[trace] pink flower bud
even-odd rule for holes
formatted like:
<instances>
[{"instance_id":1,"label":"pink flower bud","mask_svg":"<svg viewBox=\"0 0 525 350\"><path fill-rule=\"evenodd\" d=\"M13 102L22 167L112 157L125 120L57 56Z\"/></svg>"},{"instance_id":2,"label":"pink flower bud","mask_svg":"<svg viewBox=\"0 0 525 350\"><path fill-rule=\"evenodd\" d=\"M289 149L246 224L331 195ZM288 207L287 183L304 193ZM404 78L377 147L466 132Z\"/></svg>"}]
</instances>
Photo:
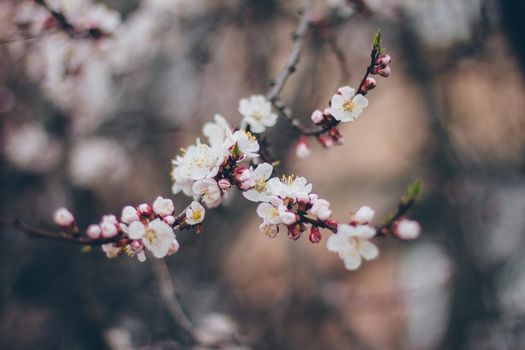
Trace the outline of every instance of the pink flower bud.
<instances>
[{"instance_id":1,"label":"pink flower bud","mask_svg":"<svg viewBox=\"0 0 525 350\"><path fill-rule=\"evenodd\" d=\"M106 238L110 238L115 236L118 232L118 228L116 225L109 221L103 221L100 226L102 233L102 237Z\"/></svg>"},{"instance_id":2,"label":"pink flower bud","mask_svg":"<svg viewBox=\"0 0 525 350\"><path fill-rule=\"evenodd\" d=\"M133 251L136 252L142 251L144 247L142 240L134 240L130 242L130 246Z\"/></svg>"},{"instance_id":3,"label":"pink flower bud","mask_svg":"<svg viewBox=\"0 0 525 350\"><path fill-rule=\"evenodd\" d=\"M109 214L111 215L105 215L103 216L101 221L103 222L107 222L111 223L115 225L118 225L118 221L115 215Z\"/></svg>"},{"instance_id":4,"label":"pink flower bud","mask_svg":"<svg viewBox=\"0 0 525 350\"><path fill-rule=\"evenodd\" d=\"M331 116L330 109L331 108L325 108L323 112L323 115L326 119L326 117Z\"/></svg>"},{"instance_id":5,"label":"pink flower bud","mask_svg":"<svg viewBox=\"0 0 525 350\"><path fill-rule=\"evenodd\" d=\"M53 216L54 221L58 226L65 227L70 227L74 225L75 221L74 217L70 211L63 207L56 209Z\"/></svg>"},{"instance_id":6,"label":"pink flower bud","mask_svg":"<svg viewBox=\"0 0 525 350\"><path fill-rule=\"evenodd\" d=\"M92 239L99 239L101 235L102 232L100 226L98 225L93 224L89 226L86 231L87 236Z\"/></svg>"},{"instance_id":7,"label":"pink flower bud","mask_svg":"<svg viewBox=\"0 0 525 350\"><path fill-rule=\"evenodd\" d=\"M391 63L391 56L387 54L383 54L379 56L376 62L378 66L379 65L383 67L383 68L387 66L387 65Z\"/></svg>"},{"instance_id":8,"label":"pink flower bud","mask_svg":"<svg viewBox=\"0 0 525 350\"><path fill-rule=\"evenodd\" d=\"M290 239L297 240L301 237L302 232L301 227L302 229L302 226L298 224L295 224L287 226L288 232L288 236Z\"/></svg>"},{"instance_id":9,"label":"pink flower bud","mask_svg":"<svg viewBox=\"0 0 525 350\"><path fill-rule=\"evenodd\" d=\"M218 185L222 190L226 190L230 188L231 188L231 184L229 180L227 179L222 179L218 181Z\"/></svg>"},{"instance_id":10,"label":"pink flower bud","mask_svg":"<svg viewBox=\"0 0 525 350\"><path fill-rule=\"evenodd\" d=\"M242 183L249 180L251 176L251 174L250 170L244 167L239 167L234 170L235 179L240 183Z\"/></svg>"},{"instance_id":11,"label":"pink flower bud","mask_svg":"<svg viewBox=\"0 0 525 350\"><path fill-rule=\"evenodd\" d=\"M386 66L388 67L380 68L382 67L377 67L374 69L374 73L377 74L378 74L383 77L387 77L389 76L391 72L390 67Z\"/></svg>"},{"instance_id":12,"label":"pink flower bud","mask_svg":"<svg viewBox=\"0 0 525 350\"><path fill-rule=\"evenodd\" d=\"M319 243L321 240L321 234L319 228L316 226L312 226L311 229L309 237L309 240L313 243Z\"/></svg>"},{"instance_id":13,"label":"pink flower bud","mask_svg":"<svg viewBox=\"0 0 525 350\"><path fill-rule=\"evenodd\" d=\"M361 89L367 92L375 88L377 84L375 79L372 77L367 77L363 83Z\"/></svg>"},{"instance_id":14,"label":"pink flower bud","mask_svg":"<svg viewBox=\"0 0 525 350\"><path fill-rule=\"evenodd\" d=\"M331 228L336 229L337 229L339 224L338 221L337 221L333 219L329 219L325 221L325 224Z\"/></svg>"},{"instance_id":15,"label":"pink flower bud","mask_svg":"<svg viewBox=\"0 0 525 350\"><path fill-rule=\"evenodd\" d=\"M138 205L138 210L140 214L146 216L150 216L152 213L152 209L150 205L145 203Z\"/></svg>"},{"instance_id":16,"label":"pink flower bud","mask_svg":"<svg viewBox=\"0 0 525 350\"><path fill-rule=\"evenodd\" d=\"M338 128L334 127L333 127L329 130L329 134L335 144L340 145L344 143L344 139Z\"/></svg>"},{"instance_id":17,"label":"pink flower bud","mask_svg":"<svg viewBox=\"0 0 525 350\"><path fill-rule=\"evenodd\" d=\"M323 147L326 148L332 147L334 144L333 138L328 135L323 135L325 134L318 136L318 140Z\"/></svg>"},{"instance_id":18,"label":"pink flower bud","mask_svg":"<svg viewBox=\"0 0 525 350\"><path fill-rule=\"evenodd\" d=\"M311 153L311 148L307 137L305 136L301 136L296 148L296 155L300 158L304 158L308 157Z\"/></svg>"},{"instance_id":19,"label":"pink flower bud","mask_svg":"<svg viewBox=\"0 0 525 350\"><path fill-rule=\"evenodd\" d=\"M170 215L166 216L161 219L169 225L172 226L175 222L176 220L174 216Z\"/></svg>"},{"instance_id":20,"label":"pink flower bud","mask_svg":"<svg viewBox=\"0 0 525 350\"><path fill-rule=\"evenodd\" d=\"M319 110L316 110L312 113L311 118L312 122L316 124L319 124L323 122L324 118L324 117L323 113Z\"/></svg>"},{"instance_id":21,"label":"pink flower bud","mask_svg":"<svg viewBox=\"0 0 525 350\"><path fill-rule=\"evenodd\" d=\"M402 219L395 225L394 232L399 238L408 240L417 238L420 234L421 228L418 222L411 220L406 219Z\"/></svg>"}]
</instances>

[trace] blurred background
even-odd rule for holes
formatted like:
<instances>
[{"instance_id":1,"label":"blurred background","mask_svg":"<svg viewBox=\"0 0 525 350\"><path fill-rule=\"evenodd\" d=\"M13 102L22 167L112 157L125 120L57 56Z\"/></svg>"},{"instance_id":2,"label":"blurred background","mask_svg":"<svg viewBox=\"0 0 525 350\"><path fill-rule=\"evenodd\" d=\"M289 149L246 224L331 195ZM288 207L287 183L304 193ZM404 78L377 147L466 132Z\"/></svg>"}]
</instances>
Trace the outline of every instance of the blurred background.
<instances>
[{"instance_id":1,"label":"blurred background","mask_svg":"<svg viewBox=\"0 0 525 350\"><path fill-rule=\"evenodd\" d=\"M297 159L294 148L300 136L282 119L269 134L272 152L283 164L282 171L307 177L319 195L330 200L340 220L365 203L377 209L378 220L394 209L407 184L420 176L424 182L424 194L410 215L424 227L420 238L413 242L380 241L381 257L354 272L346 271L337 256L326 251L325 240L315 246L305 237L293 242L283 234L272 240L259 233L255 204L235 197L230 204L206 213L205 234L179 233L182 250L166 259L181 304L200 334L211 341L235 336L238 340L224 348L261 349L525 349L525 149L524 28L525 2L508 0L316 0L313 18L328 25L309 29L299 66L283 90L283 99L306 125L312 110L325 107L338 86L358 84L369 62L370 38L381 27L384 45L393 58L392 75L369 94L370 105L358 121L340 127L347 143L327 150L316 144L309 159ZM73 210L81 227L99 220L101 214L118 213L124 205L153 201L158 194L170 198L170 159L201 134L202 125L219 112L234 125L239 122L238 99L267 91L270 82L287 60L302 1L274 0L167 0L49 1L49 5L66 12L74 23L92 24L113 35L95 39L73 39L49 25L49 13L31 0L4 0L0 2L0 216L19 219L34 226L51 228L53 209L63 205ZM162 301L151 261L142 263L123 257L109 261L98 248L89 254L65 243L32 239L15 230L0 228L0 349L185 349L184 336ZM177 210L185 208L189 199L181 195L174 197Z\"/></svg>"}]
</instances>

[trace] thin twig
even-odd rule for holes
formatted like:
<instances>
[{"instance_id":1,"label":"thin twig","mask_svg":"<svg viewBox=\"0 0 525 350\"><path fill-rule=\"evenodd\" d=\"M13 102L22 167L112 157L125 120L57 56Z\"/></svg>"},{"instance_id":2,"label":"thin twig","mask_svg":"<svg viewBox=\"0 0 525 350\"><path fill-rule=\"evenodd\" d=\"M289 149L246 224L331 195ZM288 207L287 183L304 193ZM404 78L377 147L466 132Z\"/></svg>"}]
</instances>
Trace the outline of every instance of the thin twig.
<instances>
[{"instance_id":1,"label":"thin twig","mask_svg":"<svg viewBox=\"0 0 525 350\"><path fill-rule=\"evenodd\" d=\"M274 100L278 98L287 80L291 74L295 72L298 63L300 58L301 49L306 32L309 26L310 16L313 0L305 0L302 11L302 15L297 28L293 36L293 44L291 52L284 67L272 83L272 87L266 95L267 99L273 102Z\"/></svg>"},{"instance_id":2,"label":"thin twig","mask_svg":"<svg viewBox=\"0 0 525 350\"><path fill-rule=\"evenodd\" d=\"M31 227L21 222L17 219L8 219L0 217L0 226L8 226L25 233L32 237L37 238L41 238L53 240L66 242L74 244L97 246L109 243L118 242L122 237L118 235L114 237L109 238L97 239L93 239L86 237L82 237L70 235L61 235L54 232L43 229Z\"/></svg>"},{"instance_id":3,"label":"thin twig","mask_svg":"<svg viewBox=\"0 0 525 350\"><path fill-rule=\"evenodd\" d=\"M159 290L162 301L166 306L175 324L182 329L194 344L198 342L194 326L184 312L176 296L173 281L167 265L164 259L151 259L151 265Z\"/></svg>"}]
</instances>

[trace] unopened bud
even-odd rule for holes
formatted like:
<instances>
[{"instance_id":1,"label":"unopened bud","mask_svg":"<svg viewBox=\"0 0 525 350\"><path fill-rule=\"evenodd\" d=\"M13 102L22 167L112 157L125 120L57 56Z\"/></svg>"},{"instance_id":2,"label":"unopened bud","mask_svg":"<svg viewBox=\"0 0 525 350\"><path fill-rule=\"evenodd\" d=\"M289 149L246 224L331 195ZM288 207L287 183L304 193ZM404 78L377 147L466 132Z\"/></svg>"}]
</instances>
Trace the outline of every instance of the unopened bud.
<instances>
[{"instance_id":1,"label":"unopened bud","mask_svg":"<svg viewBox=\"0 0 525 350\"><path fill-rule=\"evenodd\" d=\"M313 243L319 243L321 239L321 234L319 228L316 226L312 226L311 229L309 237L309 240Z\"/></svg>"},{"instance_id":2,"label":"unopened bud","mask_svg":"<svg viewBox=\"0 0 525 350\"><path fill-rule=\"evenodd\" d=\"M70 211L65 208L61 207L62 208L59 208L55 211L53 216L54 222L58 225L62 227L71 227L75 224L75 220L73 215Z\"/></svg>"},{"instance_id":3,"label":"unopened bud","mask_svg":"<svg viewBox=\"0 0 525 350\"><path fill-rule=\"evenodd\" d=\"M383 54L379 56L376 62L377 64L384 68L385 67L389 64L391 63L391 56L387 54Z\"/></svg>"},{"instance_id":4,"label":"unopened bud","mask_svg":"<svg viewBox=\"0 0 525 350\"><path fill-rule=\"evenodd\" d=\"M323 134L323 135L318 136L318 140L323 147L326 148L332 147L334 144L333 138L328 135Z\"/></svg>"},{"instance_id":5,"label":"unopened bud","mask_svg":"<svg viewBox=\"0 0 525 350\"><path fill-rule=\"evenodd\" d=\"M391 72L390 67L387 67L389 66L383 68L377 67L378 68L374 69L374 73L375 73L383 77L387 77L389 76Z\"/></svg>"},{"instance_id":6,"label":"unopened bud","mask_svg":"<svg viewBox=\"0 0 525 350\"><path fill-rule=\"evenodd\" d=\"M107 221L103 221L100 226L101 228L102 233L102 237L106 238L110 238L115 236L118 232L118 229L116 225L111 222Z\"/></svg>"},{"instance_id":7,"label":"unopened bud","mask_svg":"<svg viewBox=\"0 0 525 350\"><path fill-rule=\"evenodd\" d=\"M323 122L324 118L323 112L320 111L320 110L316 110L312 113L311 118L312 122L316 124L319 124Z\"/></svg>"},{"instance_id":8,"label":"unopened bud","mask_svg":"<svg viewBox=\"0 0 525 350\"><path fill-rule=\"evenodd\" d=\"M152 213L152 209L150 205L145 203L138 205L138 209L141 215L148 216L150 216Z\"/></svg>"},{"instance_id":9,"label":"unopened bud","mask_svg":"<svg viewBox=\"0 0 525 350\"><path fill-rule=\"evenodd\" d=\"M121 217L121 221L127 224L129 224L134 221L138 221L139 220L139 216L138 212L135 207L129 206L127 206L123 208L123 209Z\"/></svg>"},{"instance_id":10,"label":"unopened bud","mask_svg":"<svg viewBox=\"0 0 525 350\"><path fill-rule=\"evenodd\" d=\"M296 147L296 155L300 158L307 158L311 153L311 149L308 138L307 137L303 135L300 139Z\"/></svg>"},{"instance_id":11,"label":"unopened bud","mask_svg":"<svg viewBox=\"0 0 525 350\"><path fill-rule=\"evenodd\" d=\"M138 252L142 250L143 250L144 246L142 241L140 240L133 240L130 242L130 246L131 248L134 252Z\"/></svg>"},{"instance_id":12,"label":"unopened bud","mask_svg":"<svg viewBox=\"0 0 525 350\"><path fill-rule=\"evenodd\" d=\"M218 181L218 185L222 190L226 190L230 188L231 188L231 184L229 180L227 179L222 179Z\"/></svg>"},{"instance_id":13,"label":"unopened bud","mask_svg":"<svg viewBox=\"0 0 525 350\"><path fill-rule=\"evenodd\" d=\"M334 127L333 127L329 130L329 134L335 144L340 145L344 143L344 139L338 128Z\"/></svg>"},{"instance_id":14,"label":"unopened bud","mask_svg":"<svg viewBox=\"0 0 525 350\"><path fill-rule=\"evenodd\" d=\"M251 174L250 170L244 167L239 167L235 169L234 174L235 174L235 178L238 182L242 183L249 180L251 176Z\"/></svg>"},{"instance_id":15,"label":"unopened bud","mask_svg":"<svg viewBox=\"0 0 525 350\"><path fill-rule=\"evenodd\" d=\"M297 240L301 237L302 231L302 226L299 224L294 224L287 226L288 230L288 236L290 239Z\"/></svg>"},{"instance_id":16,"label":"unopened bud","mask_svg":"<svg viewBox=\"0 0 525 350\"><path fill-rule=\"evenodd\" d=\"M338 228L339 223L334 219L329 219L325 221L325 223L330 229L334 229L334 230Z\"/></svg>"},{"instance_id":17,"label":"unopened bud","mask_svg":"<svg viewBox=\"0 0 525 350\"><path fill-rule=\"evenodd\" d=\"M367 92L375 88L377 84L375 79L372 77L367 77L363 83L363 84L361 87L362 90L366 92Z\"/></svg>"},{"instance_id":18,"label":"unopened bud","mask_svg":"<svg viewBox=\"0 0 525 350\"><path fill-rule=\"evenodd\" d=\"M98 225L93 224L89 226L86 231L87 236L92 239L99 239L101 235L102 232L100 226Z\"/></svg>"}]
</instances>

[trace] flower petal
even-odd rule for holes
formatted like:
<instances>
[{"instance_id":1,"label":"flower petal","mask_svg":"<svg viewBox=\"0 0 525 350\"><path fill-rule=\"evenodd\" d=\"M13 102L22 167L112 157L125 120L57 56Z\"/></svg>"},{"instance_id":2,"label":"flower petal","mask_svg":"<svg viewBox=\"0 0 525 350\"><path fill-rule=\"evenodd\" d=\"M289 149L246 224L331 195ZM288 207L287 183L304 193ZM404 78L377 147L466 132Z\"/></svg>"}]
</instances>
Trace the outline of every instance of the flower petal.
<instances>
[{"instance_id":1,"label":"flower petal","mask_svg":"<svg viewBox=\"0 0 525 350\"><path fill-rule=\"evenodd\" d=\"M379 250L376 245L371 242L364 240L360 242L359 246L359 250L361 255L365 260L369 261L374 259L378 257L379 253Z\"/></svg>"}]
</instances>

